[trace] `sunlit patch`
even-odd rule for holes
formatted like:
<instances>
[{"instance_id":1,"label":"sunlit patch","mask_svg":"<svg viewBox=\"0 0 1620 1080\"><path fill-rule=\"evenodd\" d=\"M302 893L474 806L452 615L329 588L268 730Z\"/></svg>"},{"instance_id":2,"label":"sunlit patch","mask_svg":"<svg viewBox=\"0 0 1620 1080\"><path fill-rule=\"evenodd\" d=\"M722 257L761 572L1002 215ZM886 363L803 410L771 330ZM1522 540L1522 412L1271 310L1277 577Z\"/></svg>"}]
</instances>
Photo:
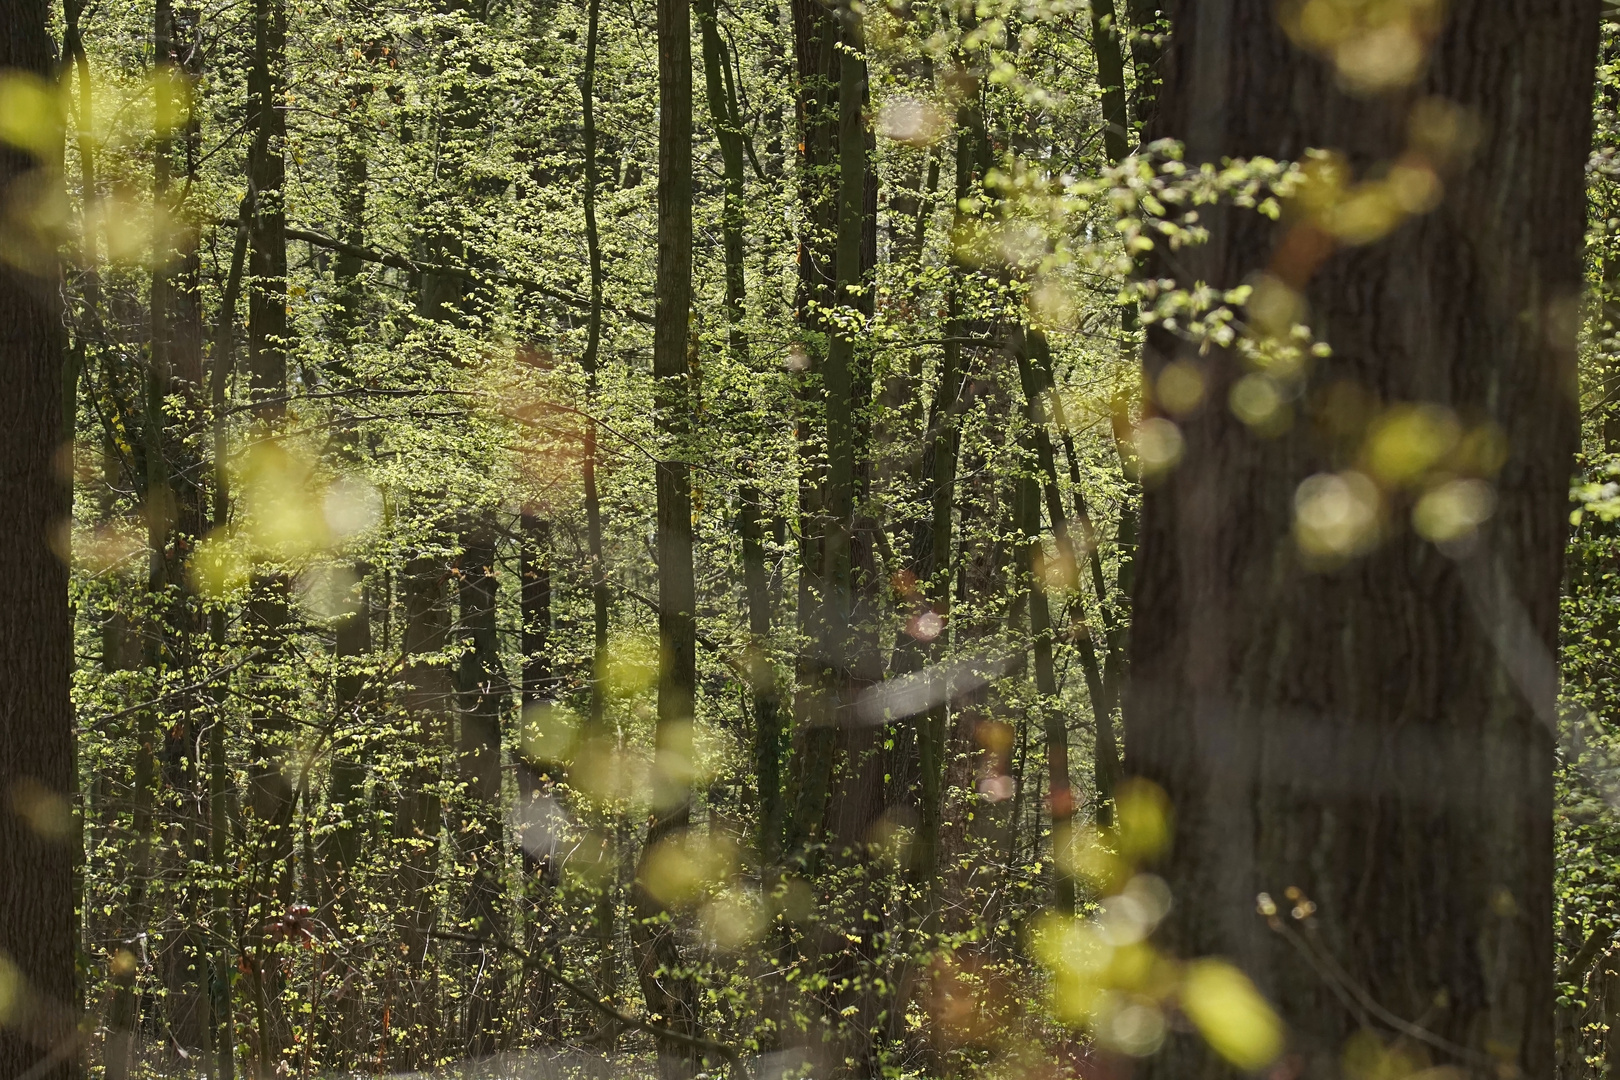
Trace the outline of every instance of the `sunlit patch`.
<instances>
[{"instance_id":1,"label":"sunlit patch","mask_svg":"<svg viewBox=\"0 0 1620 1080\"><path fill-rule=\"evenodd\" d=\"M1292 409L1275 380L1263 374L1250 373L1233 384L1228 396L1229 405L1234 415L1246 425L1260 435L1272 437L1286 432L1292 421Z\"/></svg>"},{"instance_id":2,"label":"sunlit patch","mask_svg":"<svg viewBox=\"0 0 1620 1080\"><path fill-rule=\"evenodd\" d=\"M334 618L354 610L359 581L349 566L341 564L324 564L308 568L299 574L294 582L295 590L302 605L320 618Z\"/></svg>"},{"instance_id":3,"label":"sunlit patch","mask_svg":"<svg viewBox=\"0 0 1620 1080\"><path fill-rule=\"evenodd\" d=\"M1377 486L1361 472L1348 471L1343 473L1314 475L1301 483L1295 494L1295 536L1300 549L1309 556L1338 560L1364 553L1377 543L1382 516L1382 496Z\"/></svg>"},{"instance_id":4,"label":"sunlit patch","mask_svg":"<svg viewBox=\"0 0 1620 1080\"><path fill-rule=\"evenodd\" d=\"M884 137L909 146L922 147L934 144L951 128L950 119L938 106L928 101L912 97L894 97L885 102L878 112L876 131Z\"/></svg>"},{"instance_id":5,"label":"sunlit patch","mask_svg":"<svg viewBox=\"0 0 1620 1080\"><path fill-rule=\"evenodd\" d=\"M76 820L69 800L30 777L22 777L12 783L7 794L11 810L24 819L35 833L48 840L60 841L69 839L75 833Z\"/></svg>"},{"instance_id":6,"label":"sunlit patch","mask_svg":"<svg viewBox=\"0 0 1620 1080\"><path fill-rule=\"evenodd\" d=\"M1455 416L1449 410L1433 405L1401 405L1390 409L1373 424L1368 434L1364 457L1370 473L1384 484L1400 486L1413 483L1438 464L1458 446L1463 431Z\"/></svg>"},{"instance_id":7,"label":"sunlit patch","mask_svg":"<svg viewBox=\"0 0 1620 1080\"><path fill-rule=\"evenodd\" d=\"M547 702L537 702L524 706L520 732L521 752L526 759L539 764L554 763L565 763L572 759L578 742L581 725L578 716L565 705Z\"/></svg>"},{"instance_id":8,"label":"sunlit patch","mask_svg":"<svg viewBox=\"0 0 1620 1080\"><path fill-rule=\"evenodd\" d=\"M649 634L625 633L616 635L609 641L604 669L605 687L610 696L627 697L652 689L658 677L656 638Z\"/></svg>"},{"instance_id":9,"label":"sunlit patch","mask_svg":"<svg viewBox=\"0 0 1620 1080\"><path fill-rule=\"evenodd\" d=\"M945 620L940 614L930 608L911 616L905 626L905 632L919 642L928 643L938 638L944 628Z\"/></svg>"},{"instance_id":10,"label":"sunlit patch","mask_svg":"<svg viewBox=\"0 0 1620 1080\"><path fill-rule=\"evenodd\" d=\"M1472 534L1492 516L1496 502L1494 487L1486 481L1472 479L1448 481L1426 492L1413 507L1412 518L1414 529L1426 539L1442 543L1458 541Z\"/></svg>"},{"instance_id":11,"label":"sunlit patch","mask_svg":"<svg viewBox=\"0 0 1620 1080\"><path fill-rule=\"evenodd\" d=\"M131 523L115 521L98 527L87 533L81 532L73 538L73 556L78 565L89 572L96 574L110 573L145 554L147 550L145 537L136 531Z\"/></svg>"},{"instance_id":12,"label":"sunlit patch","mask_svg":"<svg viewBox=\"0 0 1620 1080\"><path fill-rule=\"evenodd\" d=\"M1206 381L1200 367L1188 361L1176 361L1166 366L1159 376L1155 387L1154 400L1167 412L1174 416L1183 416L1192 412L1203 402Z\"/></svg>"},{"instance_id":13,"label":"sunlit patch","mask_svg":"<svg viewBox=\"0 0 1620 1080\"><path fill-rule=\"evenodd\" d=\"M376 488L361 478L346 475L338 479L328 490L323 502L324 517L334 540L344 540L373 528L381 518L382 498Z\"/></svg>"},{"instance_id":14,"label":"sunlit patch","mask_svg":"<svg viewBox=\"0 0 1620 1080\"><path fill-rule=\"evenodd\" d=\"M61 125L61 108L57 92L44 80L26 72L10 71L0 78L0 140L24 150L42 160L48 159L60 139Z\"/></svg>"},{"instance_id":15,"label":"sunlit patch","mask_svg":"<svg viewBox=\"0 0 1620 1080\"><path fill-rule=\"evenodd\" d=\"M27 1007L27 982L24 973L5 953L0 952L0 1026L8 1026L19 1022L23 1017Z\"/></svg>"},{"instance_id":16,"label":"sunlit patch","mask_svg":"<svg viewBox=\"0 0 1620 1080\"><path fill-rule=\"evenodd\" d=\"M751 890L735 886L725 890L717 897L704 905L701 912L701 923L708 937L724 948L737 949L753 944L762 937L769 923L769 912L759 896Z\"/></svg>"},{"instance_id":17,"label":"sunlit patch","mask_svg":"<svg viewBox=\"0 0 1620 1080\"><path fill-rule=\"evenodd\" d=\"M1167 473L1180 462L1184 449L1184 441L1180 429L1168 419L1155 417L1148 419L1137 425L1132 437L1132 446L1141 466L1144 477L1151 479Z\"/></svg>"},{"instance_id":18,"label":"sunlit patch","mask_svg":"<svg viewBox=\"0 0 1620 1080\"><path fill-rule=\"evenodd\" d=\"M687 832L661 840L643 858L638 881L662 904L669 907L690 907L734 874L739 863L739 854L734 843L722 835Z\"/></svg>"},{"instance_id":19,"label":"sunlit patch","mask_svg":"<svg viewBox=\"0 0 1620 1080\"><path fill-rule=\"evenodd\" d=\"M250 579L251 566L239 543L235 542L226 530L216 530L198 544L189 563L189 574L192 587L201 595L215 600L228 598L245 587Z\"/></svg>"},{"instance_id":20,"label":"sunlit patch","mask_svg":"<svg viewBox=\"0 0 1620 1080\"><path fill-rule=\"evenodd\" d=\"M1179 996L1180 1007L1213 1049L1233 1065L1246 1070L1257 1070L1276 1060L1283 1050L1285 1032L1280 1019L1246 976L1231 964L1217 959L1204 959L1190 963L1185 970Z\"/></svg>"},{"instance_id":21,"label":"sunlit patch","mask_svg":"<svg viewBox=\"0 0 1620 1080\"><path fill-rule=\"evenodd\" d=\"M1134 861L1152 860L1167 851L1173 834L1173 814L1168 796L1158 785L1140 778L1133 778L1122 781L1115 793L1116 832L1121 856Z\"/></svg>"},{"instance_id":22,"label":"sunlit patch","mask_svg":"<svg viewBox=\"0 0 1620 1080\"><path fill-rule=\"evenodd\" d=\"M1032 323L1042 329L1051 330L1073 329L1077 327L1080 305L1074 289L1053 273L1041 277L1030 290L1028 302Z\"/></svg>"},{"instance_id":23,"label":"sunlit patch","mask_svg":"<svg viewBox=\"0 0 1620 1080\"><path fill-rule=\"evenodd\" d=\"M1292 0L1283 7L1283 24L1295 42L1332 60L1344 85L1360 93L1382 92L1410 84L1424 70L1430 42L1438 32L1443 16L1442 0Z\"/></svg>"}]
</instances>

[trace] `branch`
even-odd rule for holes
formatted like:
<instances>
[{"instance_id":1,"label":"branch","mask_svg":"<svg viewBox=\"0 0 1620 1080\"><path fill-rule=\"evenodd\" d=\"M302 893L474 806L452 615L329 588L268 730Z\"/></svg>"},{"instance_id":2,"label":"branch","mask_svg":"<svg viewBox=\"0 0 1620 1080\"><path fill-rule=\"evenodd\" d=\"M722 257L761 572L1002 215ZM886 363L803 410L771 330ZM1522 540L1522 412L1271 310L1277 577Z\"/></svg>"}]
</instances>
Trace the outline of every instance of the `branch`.
<instances>
[{"instance_id":1,"label":"branch","mask_svg":"<svg viewBox=\"0 0 1620 1080\"><path fill-rule=\"evenodd\" d=\"M91 718L85 721L85 726L92 728L138 711L154 707L166 701L210 686L219 678L236 670L262 655L260 651L254 651L240 660L211 672L199 681L168 691L153 698L116 711Z\"/></svg>"},{"instance_id":2,"label":"branch","mask_svg":"<svg viewBox=\"0 0 1620 1080\"><path fill-rule=\"evenodd\" d=\"M316 232L288 227L285 231L287 238L325 248L363 261L381 264L414 273L423 273L456 278L478 284L499 283L520 285L583 311L589 309L589 300L576 294L553 288L533 279L519 275L480 272L461 267L415 260L404 255L354 244ZM609 310L650 326L654 321L653 317L637 310L610 306ZM227 220L222 224L236 224Z\"/></svg>"},{"instance_id":3,"label":"branch","mask_svg":"<svg viewBox=\"0 0 1620 1080\"><path fill-rule=\"evenodd\" d=\"M1558 973L1559 982L1576 983L1584 981L1593 962L1605 946L1612 943L1614 936L1614 928L1605 922L1600 922L1577 952L1572 956Z\"/></svg>"},{"instance_id":4,"label":"branch","mask_svg":"<svg viewBox=\"0 0 1620 1080\"><path fill-rule=\"evenodd\" d=\"M546 961L499 938L492 939L441 931L429 931L429 937L494 947L512 954L542 970L586 1004L605 1016L626 1026L644 1031L657 1038L690 1048L715 1054L725 1059L735 1071L741 1072L740 1056L737 1050L729 1045L701 1037L688 1035L638 1018L622 1012L600 999L593 993L568 978Z\"/></svg>"}]
</instances>

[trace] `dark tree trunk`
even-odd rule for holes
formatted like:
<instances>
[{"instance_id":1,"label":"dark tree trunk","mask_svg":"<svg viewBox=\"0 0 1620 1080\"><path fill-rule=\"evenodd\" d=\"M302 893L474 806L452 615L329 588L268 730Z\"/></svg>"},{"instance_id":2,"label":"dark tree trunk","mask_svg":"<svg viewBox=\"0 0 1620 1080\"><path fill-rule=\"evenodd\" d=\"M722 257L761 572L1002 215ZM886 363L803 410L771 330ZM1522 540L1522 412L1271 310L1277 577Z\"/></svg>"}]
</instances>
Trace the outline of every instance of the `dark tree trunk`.
<instances>
[{"instance_id":1,"label":"dark tree trunk","mask_svg":"<svg viewBox=\"0 0 1620 1080\"><path fill-rule=\"evenodd\" d=\"M1297 50L1263 0L1178 1L1168 11L1176 34L1165 57L1160 133L1187 139L1189 161L1260 155L1296 161L1312 146L1339 150L1359 178L1407 153L1426 154L1445 177L1444 201L1369 244L1340 247L1304 214L1281 225L1235 207L1210 215L1212 242L1186 255L1192 274L1222 289L1268 269L1275 287L1302 292L1312 328L1335 352L1300 376L1303 406L1291 431L1268 439L1250 431L1225 406L1242 365L1155 331L1145 361L1150 386L1171 361L1202 365L1206 405L1182 416L1183 464L1146 491L1126 728L1130 768L1163 786L1175 805L1175 835L1166 874L1178 901L1165 942L1183 956L1222 954L1239 962L1283 1013L1302 1075L1331 1072L1358 1023L1331 977L1434 1036L1426 1053L1473 1076L1553 1073L1552 785L1556 628L1568 482L1577 436L1573 349L1599 0L1462 0L1450 6L1411 89L1358 97L1343 88L1331 64ZM1494 513L1469 540L1440 549L1408 524L1421 485L1398 485L1390 469L1365 480L1367 421L1419 403L1471 430L1492 423L1505 440ZM1478 123L1479 144L1464 164L1433 141L1408 146L1415 101L1453 101ZM1382 502L1382 529L1361 552L1323 532L1296 534L1296 514L1371 505ZM1176 1036L1142 1073L1179 1080L1228 1074L1194 1037ZM1318 975L1285 936L1305 938L1344 975ZM1316 906L1309 931L1290 917L1284 891L1299 888ZM1278 898L1277 931L1254 912L1259 892Z\"/></svg>"},{"instance_id":2,"label":"dark tree trunk","mask_svg":"<svg viewBox=\"0 0 1620 1080\"><path fill-rule=\"evenodd\" d=\"M649 1013L663 1025L687 1037L698 1034L696 984L680 969L681 956L672 916L647 885L647 854L664 842L677 842L689 826L696 683L696 618L690 466L693 404L688 346L692 267L692 99L691 14L688 0L658 0L659 132L658 220L653 370L656 420L661 446L655 470L660 649L656 729L649 826L633 894L637 974ZM660 1073L668 1080L690 1075L698 1065L690 1048L665 1038L658 1043Z\"/></svg>"},{"instance_id":3,"label":"dark tree trunk","mask_svg":"<svg viewBox=\"0 0 1620 1080\"><path fill-rule=\"evenodd\" d=\"M551 523L528 510L522 513L519 561L521 628L521 703L527 720L535 718L532 709L544 709L554 701L557 688L553 672L551 649L553 588ZM548 865L552 840L546 833L550 827L539 817L545 811L539 801L549 797L550 783L559 778L563 767L555 760L532 760L521 754L516 767L518 783L520 844L527 888L531 889L540 884L533 880L538 874L555 869Z\"/></svg>"},{"instance_id":4,"label":"dark tree trunk","mask_svg":"<svg viewBox=\"0 0 1620 1080\"><path fill-rule=\"evenodd\" d=\"M254 61L249 76L250 104L254 114L255 142L249 157L249 194L252 204L248 339L251 389L255 400L263 400L257 415L272 420L283 414L287 372L286 224L284 202L286 122L283 110L286 19L282 0L254 0Z\"/></svg>"},{"instance_id":5,"label":"dark tree trunk","mask_svg":"<svg viewBox=\"0 0 1620 1080\"><path fill-rule=\"evenodd\" d=\"M66 565L51 550L50 539L71 512L55 463L62 439L63 350L60 329L60 270L53 251L22 249L18 238L6 237L14 256L0 264L0 493L9 524L5 566L0 571L0 639L7 649L6 676L0 683L0 785L5 788L6 808L0 811L0 950L25 981L15 1012L0 1029L0 1075L62 1080L77 1075L78 1043L75 1029L77 909L74 884L76 830L71 815L76 787L69 682L72 660ZM10 68L49 79L54 46L47 33L47 5L36 0L8 0L0 6L0 75L11 76ZM23 198L42 163L0 144L0 203Z\"/></svg>"},{"instance_id":6,"label":"dark tree trunk","mask_svg":"<svg viewBox=\"0 0 1620 1080\"><path fill-rule=\"evenodd\" d=\"M755 732L754 752L758 805L758 850L761 863L768 868L778 863L782 848L784 816L781 776L783 733L775 669L768 652L771 627L772 599L770 593L760 492L755 486L744 486L739 493L738 529L743 549L744 579L751 639L747 662L752 691Z\"/></svg>"},{"instance_id":7,"label":"dark tree trunk","mask_svg":"<svg viewBox=\"0 0 1620 1080\"><path fill-rule=\"evenodd\" d=\"M504 830L500 809L501 781L501 717L506 711L510 694L498 644L496 552L492 523L482 521L464 540L459 579L460 616L465 649L460 664L460 770L470 798L469 818L458 831L465 856L476 865L464 909L470 935L505 941L502 913ZM500 955L487 946L472 959L475 989L469 992L469 1054L482 1058L494 1052L501 1023L500 1005L506 989Z\"/></svg>"}]
</instances>

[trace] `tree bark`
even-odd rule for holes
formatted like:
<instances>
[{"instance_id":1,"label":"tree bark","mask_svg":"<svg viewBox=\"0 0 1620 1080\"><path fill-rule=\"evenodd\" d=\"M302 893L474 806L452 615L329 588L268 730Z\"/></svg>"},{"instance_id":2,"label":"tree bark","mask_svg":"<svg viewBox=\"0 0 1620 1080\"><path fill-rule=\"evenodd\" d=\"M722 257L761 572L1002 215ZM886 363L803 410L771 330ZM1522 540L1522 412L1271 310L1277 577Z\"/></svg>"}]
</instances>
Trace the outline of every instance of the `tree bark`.
<instances>
[{"instance_id":1,"label":"tree bark","mask_svg":"<svg viewBox=\"0 0 1620 1080\"><path fill-rule=\"evenodd\" d=\"M15 1012L0 1029L0 1075L62 1080L78 1075L78 1036L75 1029L77 912L74 879L76 829L72 817L76 788L69 682L73 659L65 564L51 549L51 537L64 528L71 509L55 463L62 439L63 349L59 292L62 275L53 250L23 248L21 237L5 237L24 258L0 264L0 494L10 526L0 578L0 638L8 650L6 678L0 682L0 784L5 788L6 807L0 810L0 954L22 982ZM47 31L47 6L37 0L8 0L0 6L0 75L50 78L54 46ZM10 146L0 145L0 202L8 208L41 179L61 184L46 171L53 166Z\"/></svg>"},{"instance_id":2,"label":"tree bark","mask_svg":"<svg viewBox=\"0 0 1620 1080\"><path fill-rule=\"evenodd\" d=\"M1360 1022L1340 1003L1341 981L1432 1036L1428 1052L1470 1076L1553 1073L1552 784L1556 631L1570 473L1578 430L1573 367L1598 0L1451 3L1410 90L1355 97L1328 63L1297 50L1262 0L1171 3L1174 38L1165 57L1161 134L1186 138L1190 162L1259 155L1297 161L1313 146L1340 151L1359 177L1405 153L1438 155L1432 144L1407 144L1412 102L1437 97L1458 104L1478 124L1479 145L1466 164L1443 170L1444 201L1371 242L1335 251L1325 225L1303 213L1281 226L1236 207L1209 214L1211 242L1186 254L1191 274L1221 290L1264 270L1306 299L1311 327L1335 352L1300 375L1301 419L1272 439L1249 431L1224 405L1244 368L1232 353L1197 349L1156 328L1145 357L1149 386L1172 360L1199 365L1207 387L1202 408L1182 416L1183 463L1145 492L1126 726L1130 768L1162 786L1175 804L1174 840L1164 872L1178 900L1164 939L1181 956L1221 954L1240 962L1283 1015L1302 1074L1329 1073ZM1470 429L1494 424L1505 448L1492 515L1470 539L1440 548L1407 525L1417 491L1368 465L1366 420L1419 404ZM1296 542L1296 508L1325 489L1344 506L1382 506L1382 524L1363 550ZM1302 894L1316 905L1307 937L1344 975L1322 977L1254 911L1258 892L1278 897L1280 926L1299 935L1288 910ZM1229 1074L1196 1038L1176 1035L1141 1073L1180 1080ZM1296 254L1304 245L1324 254L1313 272Z\"/></svg>"}]
</instances>

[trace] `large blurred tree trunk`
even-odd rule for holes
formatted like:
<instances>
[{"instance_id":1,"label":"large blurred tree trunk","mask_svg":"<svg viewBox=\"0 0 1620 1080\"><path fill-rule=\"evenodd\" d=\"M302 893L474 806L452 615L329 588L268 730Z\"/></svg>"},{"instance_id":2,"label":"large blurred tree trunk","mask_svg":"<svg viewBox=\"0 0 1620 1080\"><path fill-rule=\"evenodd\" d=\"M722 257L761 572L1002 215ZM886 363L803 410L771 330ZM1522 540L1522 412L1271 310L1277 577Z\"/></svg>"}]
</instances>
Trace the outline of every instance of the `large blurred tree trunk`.
<instances>
[{"instance_id":1,"label":"large blurred tree trunk","mask_svg":"<svg viewBox=\"0 0 1620 1080\"><path fill-rule=\"evenodd\" d=\"M1462 0L1446 6L1412 84L1356 96L1346 81L1392 73L1353 65L1371 54L1341 48L1346 74L1292 44L1265 0L1180 0L1167 10L1174 35L1163 66L1160 134L1187 139L1189 162L1258 155L1297 160L1312 146L1340 151L1359 180L1396 161L1439 168L1446 190L1437 207L1355 247L1333 238L1331 221L1294 206L1279 225L1239 208L1208 213L1212 242L1176 257L1186 275L1227 289L1268 270L1272 297L1301 293L1309 325L1335 352L1304 369L1293 427L1263 438L1226 407L1242 364L1155 330L1145 359L1149 386L1175 361L1202 368L1204 403L1181 416L1181 466L1150 485L1145 498L1127 721L1127 762L1171 794L1177 819L1167 875L1179 905L1165 937L1181 955L1225 954L1242 965L1278 1007L1291 1030L1292 1075L1329 1075L1359 1022L1342 1001L1364 999L1433 1034L1423 1052L1470 1075L1550 1076L1553 1068L1552 783L1556 629L1569 474L1577 438L1574 351L1598 0ZM1429 430L1443 449L1452 423L1464 432L1496 429L1506 454L1494 480L1495 512L1472 537L1439 546L1414 533L1414 502L1469 466L1454 453L1426 473L1408 468ZM1176 1036L1142 1073L1181 1080L1227 1074L1196 1038ZM1353 524L1365 506L1383 522L1357 553ZM1314 533L1315 562L1296 539L1296 506L1304 524L1348 530ZM1317 905L1308 931L1290 915L1292 887ZM1255 913L1263 890L1279 903L1278 931ZM1331 958L1310 964L1286 935ZM1404 414L1407 429L1376 426ZM1391 413L1419 402L1437 411Z\"/></svg>"},{"instance_id":2,"label":"large blurred tree trunk","mask_svg":"<svg viewBox=\"0 0 1620 1080\"><path fill-rule=\"evenodd\" d=\"M14 223L28 216L24 200L41 198L42 162L0 143L0 207L8 224L0 237L7 258L0 262L0 501L6 508L7 533L0 575L0 639L7 653L0 685L0 919L0 977L11 985L6 1023L0 1026L0 1076L29 1075L52 1080L76 1075L77 1048L72 1009L76 999L73 793L75 785L69 680L72 660L66 568L48 541L71 512L56 462L62 431L63 356L59 306L60 270L50 242L32 243ZM54 47L47 33L47 6L39 0L7 0L0 4L0 78L49 77Z\"/></svg>"}]
</instances>

